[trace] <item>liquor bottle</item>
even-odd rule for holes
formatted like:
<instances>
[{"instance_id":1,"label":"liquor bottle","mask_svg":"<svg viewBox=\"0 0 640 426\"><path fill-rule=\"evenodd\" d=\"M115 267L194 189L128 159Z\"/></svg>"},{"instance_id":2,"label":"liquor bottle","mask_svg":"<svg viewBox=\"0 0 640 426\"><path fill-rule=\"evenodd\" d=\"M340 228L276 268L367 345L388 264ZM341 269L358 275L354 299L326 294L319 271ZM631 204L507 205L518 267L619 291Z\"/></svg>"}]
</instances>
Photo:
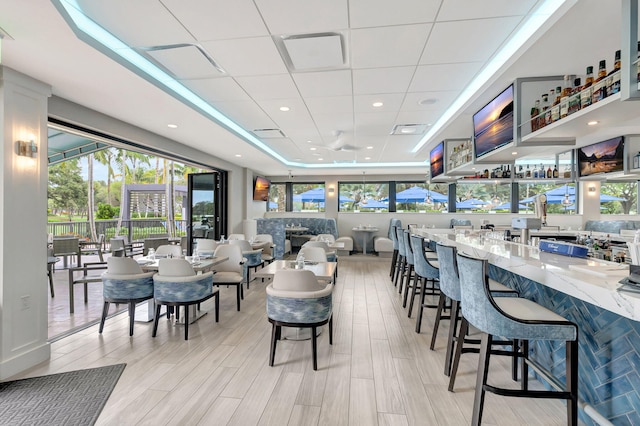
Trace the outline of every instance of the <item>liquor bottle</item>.
<instances>
[{"instance_id":1,"label":"liquor bottle","mask_svg":"<svg viewBox=\"0 0 640 426\"><path fill-rule=\"evenodd\" d=\"M510 167L511 166L507 165L506 176L506 178L511 178L511 172Z\"/></svg>"},{"instance_id":2,"label":"liquor bottle","mask_svg":"<svg viewBox=\"0 0 640 426\"><path fill-rule=\"evenodd\" d=\"M581 95L581 109L590 106L592 102L593 84L593 67L589 66L586 70L586 74L585 83L582 88Z\"/></svg>"},{"instance_id":3,"label":"liquor bottle","mask_svg":"<svg viewBox=\"0 0 640 426\"><path fill-rule=\"evenodd\" d=\"M552 118L551 113L553 101L555 96L555 90L551 89L548 95L548 107L545 112L545 118L544 116L545 124L546 125L548 125L552 123L551 116Z\"/></svg>"},{"instance_id":4,"label":"liquor bottle","mask_svg":"<svg viewBox=\"0 0 640 426\"><path fill-rule=\"evenodd\" d=\"M538 116L540 113L540 100L536 100L534 105L531 109L531 114L530 112L531 119L530 124L531 122L531 132L538 130L539 126L538 120Z\"/></svg>"},{"instance_id":5,"label":"liquor bottle","mask_svg":"<svg viewBox=\"0 0 640 426\"><path fill-rule=\"evenodd\" d=\"M521 165L519 165L519 167L518 171L516 175L516 177L520 179L524 178L523 166Z\"/></svg>"},{"instance_id":6,"label":"liquor bottle","mask_svg":"<svg viewBox=\"0 0 640 426\"><path fill-rule=\"evenodd\" d=\"M540 178L539 177L539 170L536 168L534 168L533 174L533 178L536 179Z\"/></svg>"},{"instance_id":7,"label":"liquor bottle","mask_svg":"<svg viewBox=\"0 0 640 426\"><path fill-rule=\"evenodd\" d=\"M606 97L616 93L620 92L621 70L621 51L617 50L615 53L615 57L614 66L613 70L608 74L607 79L607 88Z\"/></svg>"},{"instance_id":8,"label":"liquor bottle","mask_svg":"<svg viewBox=\"0 0 640 426\"><path fill-rule=\"evenodd\" d=\"M539 177L540 179L544 179L546 176L546 172L543 164L541 164L540 167L539 173Z\"/></svg>"},{"instance_id":9,"label":"liquor bottle","mask_svg":"<svg viewBox=\"0 0 640 426\"><path fill-rule=\"evenodd\" d=\"M550 107L548 94L547 95L546 93L541 95L542 102L541 103L541 111L540 109L541 114L539 115L538 128L542 128L546 125L546 121L545 118L546 112L549 108Z\"/></svg>"},{"instance_id":10,"label":"liquor bottle","mask_svg":"<svg viewBox=\"0 0 640 426\"><path fill-rule=\"evenodd\" d=\"M573 89L572 85L574 80L575 76L565 75L564 78L564 84L561 95L560 102L560 118L565 118L568 114L569 97L572 93Z\"/></svg>"},{"instance_id":11,"label":"liquor bottle","mask_svg":"<svg viewBox=\"0 0 640 426\"><path fill-rule=\"evenodd\" d=\"M565 168L563 176L565 178L571 178L571 169L569 165L568 164Z\"/></svg>"},{"instance_id":12,"label":"liquor bottle","mask_svg":"<svg viewBox=\"0 0 640 426\"><path fill-rule=\"evenodd\" d=\"M573 87L571 95L569 97L568 104L568 113L569 115L574 113L580 109L580 93L582 89L581 84L581 78L576 78L573 83Z\"/></svg>"},{"instance_id":13,"label":"liquor bottle","mask_svg":"<svg viewBox=\"0 0 640 426\"><path fill-rule=\"evenodd\" d=\"M555 96L551 109L551 122L554 122L560 119L560 105L562 88L561 86L557 86L555 90Z\"/></svg>"},{"instance_id":14,"label":"liquor bottle","mask_svg":"<svg viewBox=\"0 0 640 426\"><path fill-rule=\"evenodd\" d=\"M607 77L606 68L606 60L601 60L599 63L598 75L593 84L592 103L595 103L605 98L606 96L606 75Z\"/></svg>"},{"instance_id":15,"label":"liquor bottle","mask_svg":"<svg viewBox=\"0 0 640 426\"><path fill-rule=\"evenodd\" d=\"M557 179L559 176L559 172L557 166L558 165L554 165L554 168L552 174L554 179Z\"/></svg>"},{"instance_id":16,"label":"liquor bottle","mask_svg":"<svg viewBox=\"0 0 640 426\"><path fill-rule=\"evenodd\" d=\"M525 176L526 178L530 178L532 177L531 174L530 166L527 164Z\"/></svg>"},{"instance_id":17,"label":"liquor bottle","mask_svg":"<svg viewBox=\"0 0 640 426\"><path fill-rule=\"evenodd\" d=\"M553 176L553 172L550 166L549 166L546 172L546 177L547 179L551 179Z\"/></svg>"}]
</instances>

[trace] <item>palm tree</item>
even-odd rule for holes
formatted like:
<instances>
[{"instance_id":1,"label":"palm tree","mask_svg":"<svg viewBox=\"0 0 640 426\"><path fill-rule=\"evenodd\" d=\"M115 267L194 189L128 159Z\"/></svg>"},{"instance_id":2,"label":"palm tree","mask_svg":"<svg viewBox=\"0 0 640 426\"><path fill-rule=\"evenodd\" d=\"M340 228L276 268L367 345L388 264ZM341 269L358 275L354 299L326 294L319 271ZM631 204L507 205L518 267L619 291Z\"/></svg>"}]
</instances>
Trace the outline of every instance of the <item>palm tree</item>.
<instances>
[{"instance_id":1,"label":"palm tree","mask_svg":"<svg viewBox=\"0 0 640 426\"><path fill-rule=\"evenodd\" d=\"M103 150L95 152L93 157L101 164L107 166L107 202L110 206L112 202L111 195L111 183L112 179L116 177L114 167L113 167L115 160L116 154L112 148L108 148Z\"/></svg>"},{"instance_id":2,"label":"palm tree","mask_svg":"<svg viewBox=\"0 0 640 426\"><path fill-rule=\"evenodd\" d=\"M164 161L165 184L166 204L167 231L171 236L175 236L175 224L174 201L174 162L166 159ZM166 177L168 173L168 184Z\"/></svg>"},{"instance_id":3,"label":"palm tree","mask_svg":"<svg viewBox=\"0 0 640 426\"><path fill-rule=\"evenodd\" d=\"M91 241L97 241L97 236L95 224L94 205L93 169L94 157L93 152L87 156L88 168L87 166L88 174L88 204L87 215L89 224L89 228Z\"/></svg>"}]
</instances>

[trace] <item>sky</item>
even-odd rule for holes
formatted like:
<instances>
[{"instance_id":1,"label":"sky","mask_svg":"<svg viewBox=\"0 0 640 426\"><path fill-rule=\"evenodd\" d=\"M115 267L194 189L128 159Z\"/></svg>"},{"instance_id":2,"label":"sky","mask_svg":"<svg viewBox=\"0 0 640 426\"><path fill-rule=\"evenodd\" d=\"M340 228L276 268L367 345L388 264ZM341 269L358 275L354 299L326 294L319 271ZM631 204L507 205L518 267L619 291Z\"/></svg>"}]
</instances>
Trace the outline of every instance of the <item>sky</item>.
<instances>
[{"instance_id":1,"label":"sky","mask_svg":"<svg viewBox=\"0 0 640 426\"><path fill-rule=\"evenodd\" d=\"M108 169L106 165L101 164L97 162L94 162L94 181L102 181L107 182ZM86 180L88 179L87 162L86 157L80 160L80 165L82 169L81 174L83 179Z\"/></svg>"}]
</instances>

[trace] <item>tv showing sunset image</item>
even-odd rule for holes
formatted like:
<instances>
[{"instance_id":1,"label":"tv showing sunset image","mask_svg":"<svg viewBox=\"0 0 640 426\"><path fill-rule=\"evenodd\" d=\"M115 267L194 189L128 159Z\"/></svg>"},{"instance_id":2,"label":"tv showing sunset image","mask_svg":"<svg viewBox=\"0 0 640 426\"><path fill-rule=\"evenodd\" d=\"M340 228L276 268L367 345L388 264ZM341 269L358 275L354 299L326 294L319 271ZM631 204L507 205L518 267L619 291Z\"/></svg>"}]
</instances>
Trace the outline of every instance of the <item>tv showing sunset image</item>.
<instances>
[{"instance_id":1,"label":"tv showing sunset image","mask_svg":"<svg viewBox=\"0 0 640 426\"><path fill-rule=\"evenodd\" d=\"M431 178L436 177L444 173L444 140L431 150L430 155L430 170Z\"/></svg>"},{"instance_id":2,"label":"tv showing sunset image","mask_svg":"<svg viewBox=\"0 0 640 426\"><path fill-rule=\"evenodd\" d=\"M501 93L473 116L474 138L475 156L478 158L490 152L507 144L513 140L514 117L513 114L513 86L510 86Z\"/></svg>"}]
</instances>

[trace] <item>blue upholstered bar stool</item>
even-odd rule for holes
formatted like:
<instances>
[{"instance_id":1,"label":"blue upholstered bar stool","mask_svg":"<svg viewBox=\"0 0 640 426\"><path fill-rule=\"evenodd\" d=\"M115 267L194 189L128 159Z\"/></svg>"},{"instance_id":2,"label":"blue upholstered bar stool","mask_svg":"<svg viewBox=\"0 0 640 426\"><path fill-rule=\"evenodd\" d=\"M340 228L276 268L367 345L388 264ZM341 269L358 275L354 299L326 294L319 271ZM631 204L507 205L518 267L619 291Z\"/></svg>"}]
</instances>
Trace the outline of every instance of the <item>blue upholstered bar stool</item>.
<instances>
[{"instance_id":1,"label":"blue upholstered bar stool","mask_svg":"<svg viewBox=\"0 0 640 426\"><path fill-rule=\"evenodd\" d=\"M420 300L416 324L416 332L420 334L423 311L425 307L436 307L436 305L429 305L425 303L426 295L429 289L432 295L438 294L439 290L437 285L440 275L438 262L435 257L436 253L431 252L428 257L425 248L425 239L417 235L410 235L410 243L414 260L414 266L416 274L416 283L413 287L408 315L410 318L412 311L413 305L416 294L420 294ZM420 293L417 292L418 286L417 282L419 277L421 284Z\"/></svg>"},{"instance_id":2,"label":"blue upholstered bar stool","mask_svg":"<svg viewBox=\"0 0 640 426\"><path fill-rule=\"evenodd\" d=\"M403 303L403 307L406 307L410 288L415 285L414 260L413 253L410 241L410 230L403 230L401 243L404 245L405 257L405 265L402 278L401 278L399 291L401 294L404 288Z\"/></svg>"},{"instance_id":3,"label":"blue upholstered bar stool","mask_svg":"<svg viewBox=\"0 0 640 426\"><path fill-rule=\"evenodd\" d=\"M438 243L435 248L438 255L440 270L440 297L431 342L430 349L434 350L438 328L441 319L451 319L449 330L444 369L445 375L450 376L449 391L453 391L455 383L456 374L451 374L451 366L455 342L457 341L461 348L461 352L478 352L476 348L464 348L466 330L468 330L468 323L460 311L460 286L456 256L458 250L454 247ZM516 291L494 280L489 279L489 286L492 296L518 296ZM442 316L446 298L451 299L451 309L450 316ZM514 359L512 377L517 381L517 364ZM457 333L459 318L463 324L459 327L465 331L462 335ZM477 339L468 343L478 343Z\"/></svg>"},{"instance_id":4,"label":"blue upholstered bar stool","mask_svg":"<svg viewBox=\"0 0 640 426\"><path fill-rule=\"evenodd\" d=\"M394 282L394 286L398 286L398 278L403 276L404 270L406 266L406 257L405 246L403 242L403 234L404 230L400 227L395 227L396 235L396 239L398 243L398 263L397 267L395 271ZM402 283L400 286L400 293L402 288Z\"/></svg>"},{"instance_id":5,"label":"blue upholstered bar stool","mask_svg":"<svg viewBox=\"0 0 640 426\"><path fill-rule=\"evenodd\" d=\"M398 268L398 261L399 247L396 229L398 227L392 224L391 229L389 234L390 234L393 245L393 249L391 261L390 274L392 281L394 276L397 266Z\"/></svg>"},{"instance_id":6,"label":"blue upholstered bar stool","mask_svg":"<svg viewBox=\"0 0 640 426\"><path fill-rule=\"evenodd\" d=\"M563 399L567 400L567 425L578 425L578 326L544 307L524 298L514 297L505 297L493 298L490 293L488 279L488 260L478 259L462 254L457 254L457 259L461 291L461 310L468 322L482 332L481 342L472 420L472 426L481 424L485 392L487 391L505 396ZM494 336L502 336L509 339L515 339L522 342L518 356L522 358L521 367L522 371L521 390L500 388L487 384L492 341ZM543 367L534 360L529 358L528 347L528 340L549 340L564 341L566 346L566 369L565 384L561 382ZM533 365L537 373L558 390L554 391L528 389L528 364ZM455 367L459 359L459 353L456 349Z\"/></svg>"}]
</instances>

